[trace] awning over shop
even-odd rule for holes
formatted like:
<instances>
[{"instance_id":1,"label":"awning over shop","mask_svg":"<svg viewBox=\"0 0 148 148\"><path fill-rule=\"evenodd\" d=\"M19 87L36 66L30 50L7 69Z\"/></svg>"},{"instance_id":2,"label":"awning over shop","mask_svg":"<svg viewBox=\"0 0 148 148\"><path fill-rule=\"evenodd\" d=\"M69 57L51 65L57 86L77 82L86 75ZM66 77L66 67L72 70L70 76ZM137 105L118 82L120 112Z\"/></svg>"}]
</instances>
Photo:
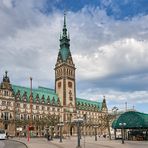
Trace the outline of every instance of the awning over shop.
<instances>
[{"instance_id":1,"label":"awning over shop","mask_svg":"<svg viewBox=\"0 0 148 148\"><path fill-rule=\"evenodd\" d=\"M126 112L120 115L117 119L113 121L112 126L112 128L117 129L121 129L122 127L121 128L120 123L125 123L127 124L123 127L126 129L148 129L148 114L137 112L133 111L130 111Z\"/></svg>"}]
</instances>

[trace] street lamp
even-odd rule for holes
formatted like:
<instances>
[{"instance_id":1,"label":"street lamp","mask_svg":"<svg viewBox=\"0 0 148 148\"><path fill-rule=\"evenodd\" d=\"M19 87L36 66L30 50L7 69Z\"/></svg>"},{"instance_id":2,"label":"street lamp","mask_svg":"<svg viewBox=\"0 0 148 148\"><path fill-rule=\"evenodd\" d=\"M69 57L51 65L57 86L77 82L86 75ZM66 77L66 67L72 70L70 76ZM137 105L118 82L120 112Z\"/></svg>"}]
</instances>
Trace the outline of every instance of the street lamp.
<instances>
[{"instance_id":1,"label":"street lamp","mask_svg":"<svg viewBox=\"0 0 148 148\"><path fill-rule=\"evenodd\" d=\"M78 144L76 148L81 148L80 143L80 126L82 122L83 124L83 119L81 118L76 118L78 119L74 119L73 122L77 124L77 132L78 140Z\"/></svg>"},{"instance_id":2,"label":"street lamp","mask_svg":"<svg viewBox=\"0 0 148 148\"><path fill-rule=\"evenodd\" d=\"M71 121L66 121L65 123L67 124L68 128L68 135L67 135L69 138L70 139L71 134L72 136L71 125Z\"/></svg>"},{"instance_id":3,"label":"street lamp","mask_svg":"<svg viewBox=\"0 0 148 148\"><path fill-rule=\"evenodd\" d=\"M62 127L65 125L62 123L58 123L60 124L56 124L60 127L60 142L62 142Z\"/></svg>"},{"instance_id":4,"label":"street lamp","mask_svg":"<svg viewBox=\"0 0 148 148\"><path fill-rule=\"evenodd\" d=\"M97 133L96 129L99 127L96 125L92 126L94 127L95 131L95 141L97 141Z\"/></svg>"},{"instance_id":5,"label":"street lamp","mask_svg":"<svg viewBox=\"0 0 148 148\"><path fill-rule=\"evenodd\" d=\"M54 126L50 126L51 130L51 141L53 138L53 132Z\"/></svg>"},{"instance_id":6,"label":"street lamp","mask_svg":"<svg viewBox=\"0 0 148 148\"><path fill-rule=\"evenodd\" d=\"M122 139L122 144L124 144L124 133L123 135L124 130L123 132L125 125L126 127L126 123L119 123L120 128L121 127Z\"/></svg>"}]
</instances>

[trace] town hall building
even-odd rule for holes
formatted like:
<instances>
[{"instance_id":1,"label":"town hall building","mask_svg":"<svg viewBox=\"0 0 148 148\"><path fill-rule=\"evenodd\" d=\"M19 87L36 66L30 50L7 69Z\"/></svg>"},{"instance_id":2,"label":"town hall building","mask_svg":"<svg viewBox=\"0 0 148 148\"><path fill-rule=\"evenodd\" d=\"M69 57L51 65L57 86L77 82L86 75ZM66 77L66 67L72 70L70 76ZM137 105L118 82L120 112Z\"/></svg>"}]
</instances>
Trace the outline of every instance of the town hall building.
<instances>
[{"instance_id":1,"label":"town hall building","mask_svg":"<svg viewBox=\"0 0 148 148\"><path fill-rule=\"evenodd\" d=\"M70 47L70 40L69 36L67 32L66 23L66 15L64 15L64 23L62 33L60 37L60 48L58 54L57 60L55 66L55 89L53 89L42 87L35 88L29 87L25 87L12 84L8 75L8 72L6 71L3 77L3 79L0 85L0 128L5 129L9 135L15 135L26 136L27 132L28 126L33 126L32 135L35 136L44 136L46 132L51 132L52 135L56 135L59 134L59 129L58 124L62 122L63 126L62 133L65 135L72 135L76 134L77 129L75 123L72 121L77 118L82 118L84 122L81 130L82 134L89 135L93 135L95 131L93 127L97 127L97 133L101 134L105 132L107 128L105 118L107 114L107 107L105 97L104 97L102 102L94 101L87 100L76 96L76 83L75 74L76 67L72 58Z\"/></svg>"}]
</instances>

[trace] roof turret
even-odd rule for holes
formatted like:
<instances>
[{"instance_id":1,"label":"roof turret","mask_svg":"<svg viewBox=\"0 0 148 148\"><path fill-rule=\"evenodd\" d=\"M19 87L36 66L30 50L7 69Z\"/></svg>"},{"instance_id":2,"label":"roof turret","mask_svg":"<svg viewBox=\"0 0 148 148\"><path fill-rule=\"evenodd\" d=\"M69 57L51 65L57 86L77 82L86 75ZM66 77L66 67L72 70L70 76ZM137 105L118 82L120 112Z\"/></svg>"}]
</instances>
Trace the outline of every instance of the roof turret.
<instances>
[{"instance_id":1,"label":"roof turret","mask_svg":"<svg viewBox=\"0 0 148 148\"><path fill-rule=\"evenodd\" d=\"M10 83L9 77L7 76L8 72L9 71L5 71L5 75L3 77L3 82L7 82Z\"/></svg>"},{"instance_id":2,"label":"roof turret","mask_svg":"<svg viewBox=\"0 0 148 148\"><path fill-rule=\"evenodd\" d=\"M105 112L107 111L107 108L105 96L104 96L102 104L102 111L106 111Z\"/></svg>"},{"instance_id":3,"label":"roof turret","mask_svg":"<svg viewBox=\"0 0 148 148\"><path fill-rule=\"evenodd\" d=\"M7 89L12 90L11 83L10 85L10 80L7 74L8 74L8 71L5 71L5 75L3 76L3 80L0 86L1 89Z\"/></svg>"}]
</instances>

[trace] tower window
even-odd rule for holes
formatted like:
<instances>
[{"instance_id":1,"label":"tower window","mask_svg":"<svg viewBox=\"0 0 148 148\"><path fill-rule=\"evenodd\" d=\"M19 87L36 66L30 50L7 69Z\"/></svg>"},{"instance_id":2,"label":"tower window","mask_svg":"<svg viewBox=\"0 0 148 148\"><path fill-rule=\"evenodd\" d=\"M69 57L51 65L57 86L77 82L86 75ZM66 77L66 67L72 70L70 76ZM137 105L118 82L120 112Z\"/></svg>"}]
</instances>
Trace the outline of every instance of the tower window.
<instances>
[{"instance_id":1,"label":"tower window","mask_svg":"<svg viewBox=\"0 0 148 148\"><path fill-rule=\"evenodd\" d=\"M69 92L69 98L71 102L73 100L72 95L71 89Z\"/></svg>"},{"instance_id":2,"label":"tower window","mask_svg":"<svg viewBox=\"0 0 148 148\"><path fill-rule=\"evenodd\" d=\"M61 86L61 82L58 82L58 88L62 87Z\"/></svg>"},{"instance_id":3,"label":"tower window","mask_svg":"<svg viewBox=\"0 0 148 148\"><path fill-rule=\"evenodd\" d=\"M68 82L68 87L71 88L72 88L72 82Z\"/></svg>"}]
</instances>

